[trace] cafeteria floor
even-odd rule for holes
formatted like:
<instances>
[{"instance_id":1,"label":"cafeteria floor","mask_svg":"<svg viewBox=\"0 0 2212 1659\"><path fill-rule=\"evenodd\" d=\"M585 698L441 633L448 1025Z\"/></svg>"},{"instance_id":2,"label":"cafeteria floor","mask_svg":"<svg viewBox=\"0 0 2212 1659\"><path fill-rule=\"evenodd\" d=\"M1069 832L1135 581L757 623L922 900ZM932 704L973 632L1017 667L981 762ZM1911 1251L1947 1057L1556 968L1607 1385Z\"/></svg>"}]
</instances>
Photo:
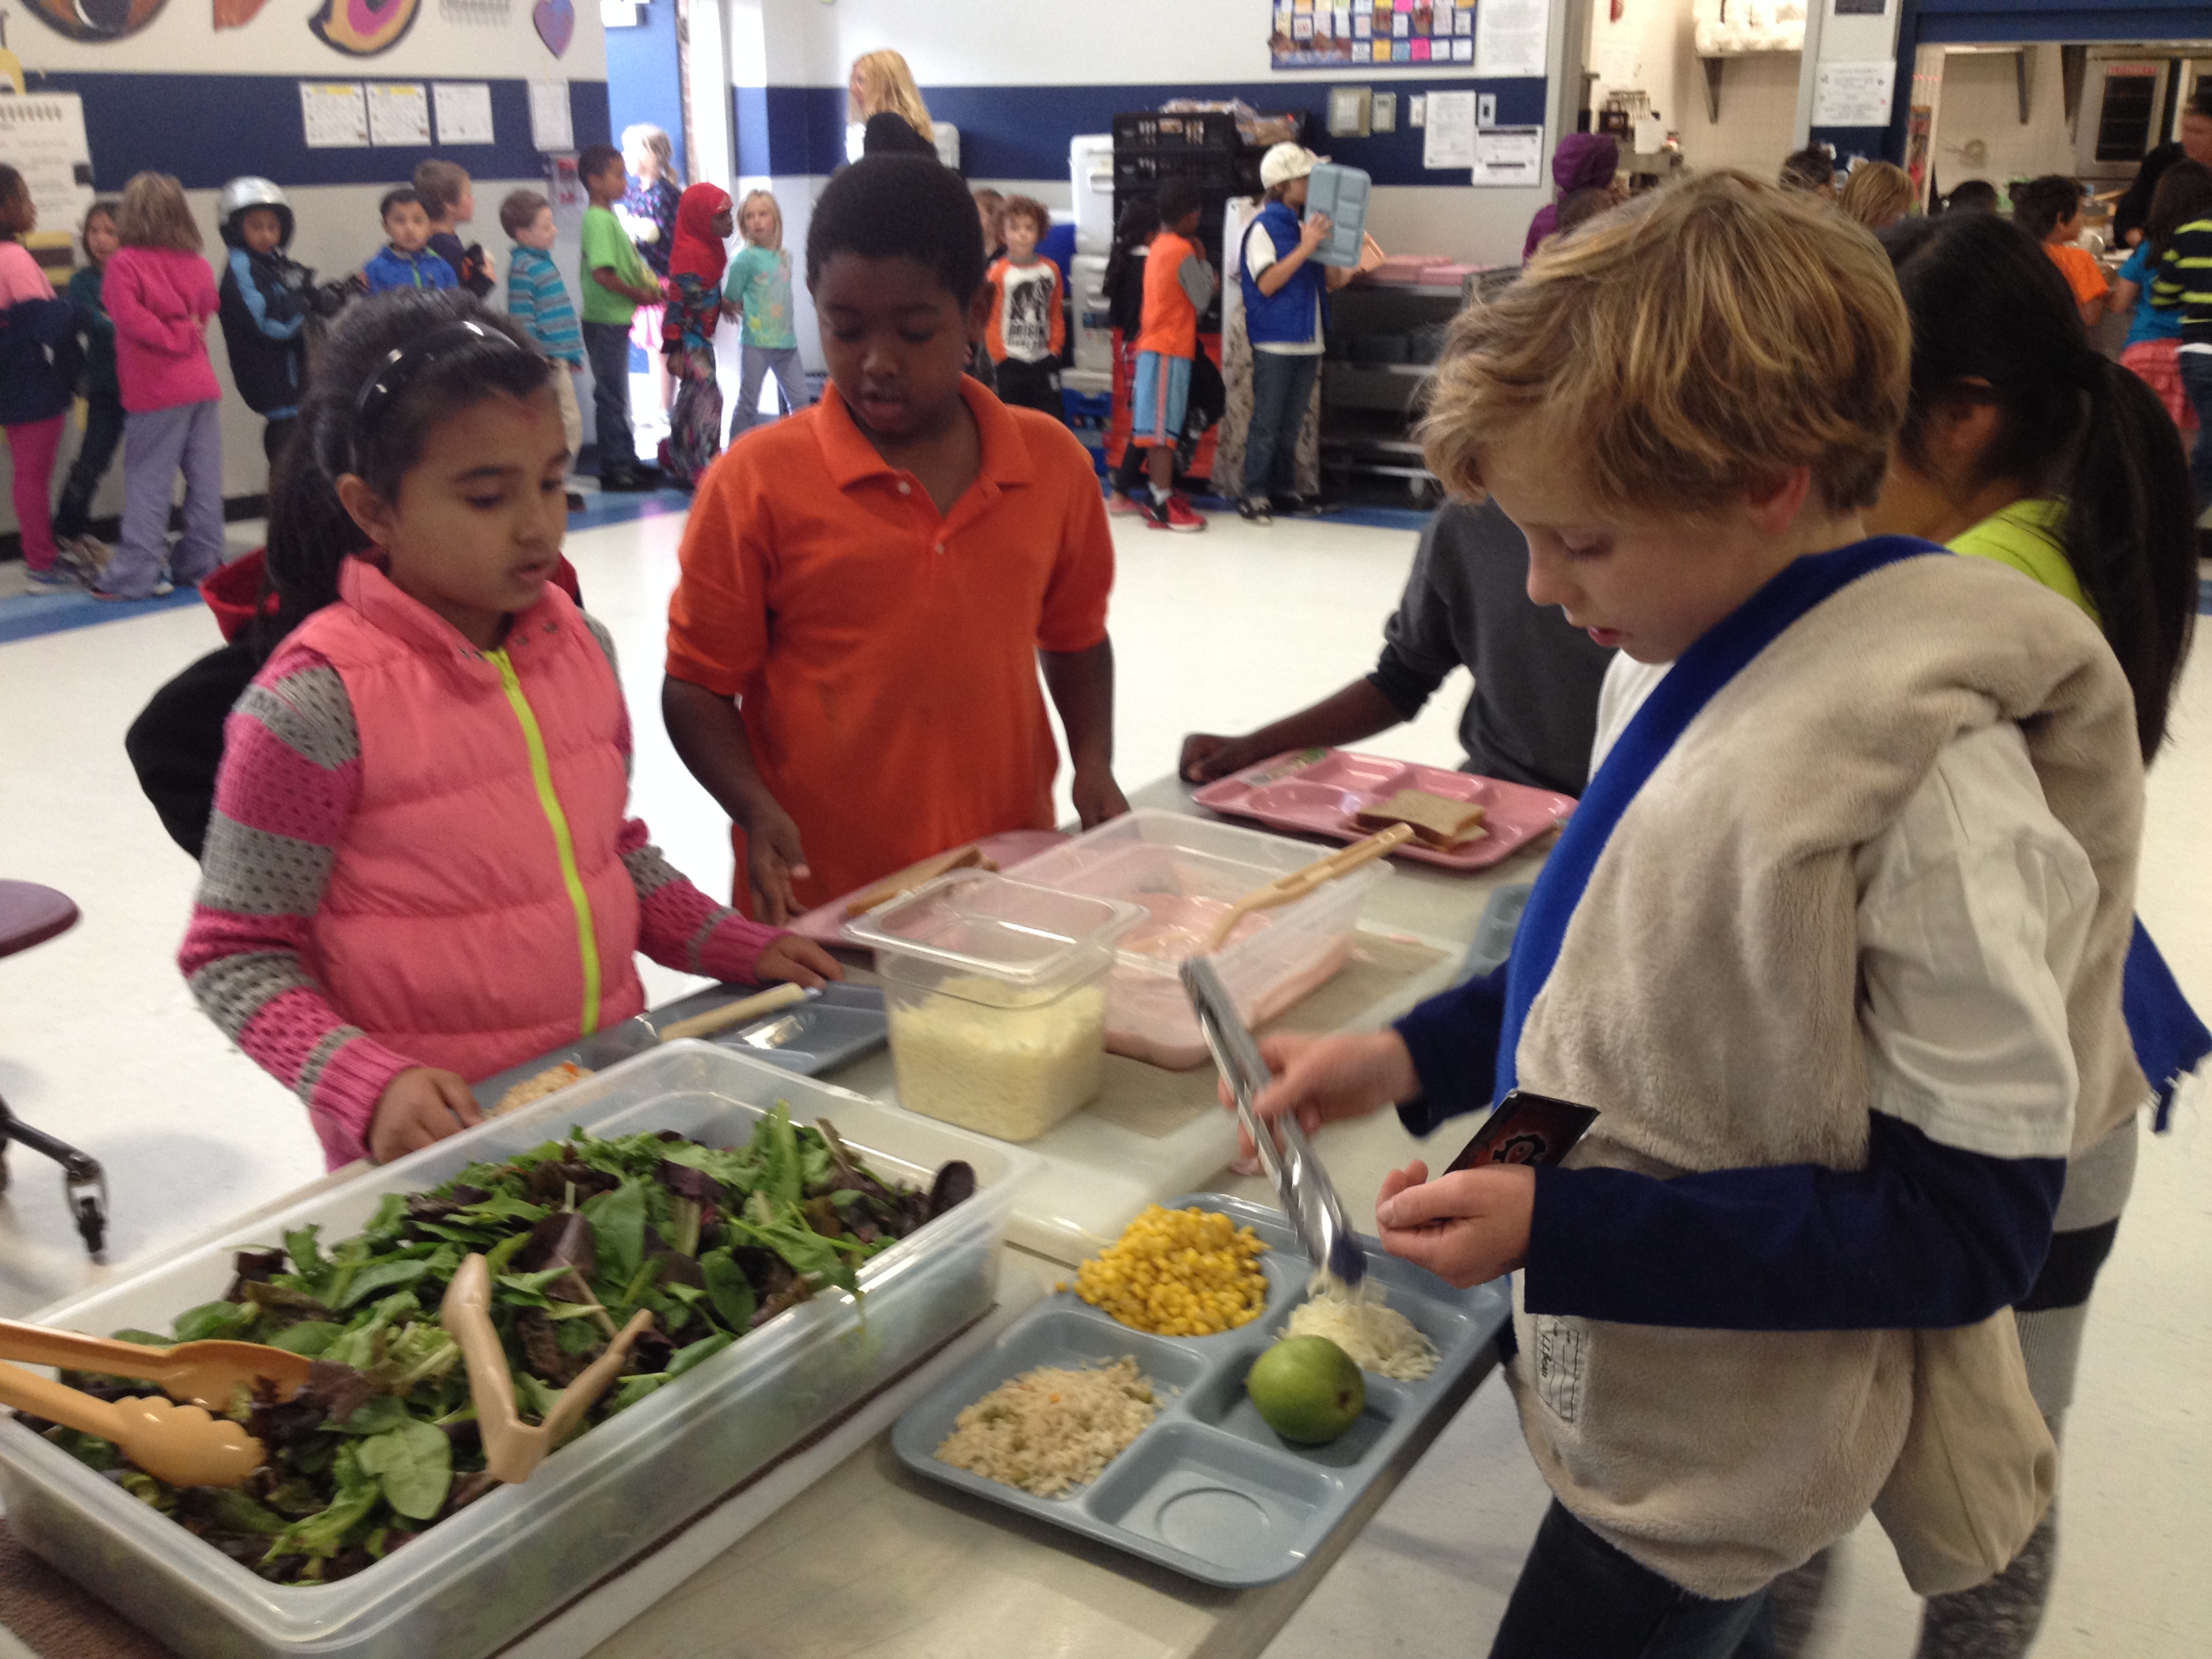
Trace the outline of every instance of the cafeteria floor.
<instances>
[{"instance_id":1,"label":"cafeteria floor","mask_svg":"<svg viewBox=\"0 0 2212 1659\"><path fill-rule=\"evenodd\" d=\"M172 964L195 876L137 790L120 745L125 725L156 686L216 641L212 620L188 595L137 606L25 593L14 563L0 567L0 876L36 879L71 893L85 914L73 933L0 965L0 1093L20 1115L98 1155L109 1174L117 1264L163 1249L321 1173L320 1158L297 1104L227 1044L195 1009ZM2200 1111L2145 1147L2133 1201L2094 1304L2079 1399L2069 1425L2060 1574L2039 1659L2200 1654L2212 1622L2212 1583L2197 1548L2212 1488L2212 1130ZM1206 536L1166 536L1116 520L1121 566L1112 622L1120 667L1118 775L1129 788L1170 771L1185 730L1240 731L1368 669L1413 546L1411 514L1370 513L1255 528L1218 512ZM1271 1659L1483 1650L1545 1501L1499 1382L1485 1386L1267 1651ZM726 884L732 864L720 817L674 758L656 714L661 632L684 520L678 500L594 501L567 543L587 599L618 640L639 738L635 803L677 863L711 890ZM2199 648L2181 700L2174 742L2153 773L2141 908L2201 1007L2212 1004L2212 648ZM18 1149L0 1216L0 1315L20 1316L88 1281L51 1167ZM1816 1655L1886 1659L1911 1653L1916 1610L1881 1535L1869 1527L1847 1542ZM1449 764L1463 680L1373 748ZM649 969L655 1000L686 982ZM240 549L257 544L257 525L231 530Z\"/></svg>"}]
</instances>

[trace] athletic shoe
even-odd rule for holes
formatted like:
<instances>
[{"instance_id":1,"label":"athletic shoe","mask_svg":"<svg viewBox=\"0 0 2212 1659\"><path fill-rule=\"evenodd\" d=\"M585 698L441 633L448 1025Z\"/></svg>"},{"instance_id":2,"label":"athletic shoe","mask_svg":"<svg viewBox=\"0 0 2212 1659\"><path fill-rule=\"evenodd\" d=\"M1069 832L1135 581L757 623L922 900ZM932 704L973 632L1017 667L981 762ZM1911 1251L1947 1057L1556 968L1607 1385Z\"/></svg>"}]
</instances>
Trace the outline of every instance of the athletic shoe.
<instances>
[{"instance_id":1,"label":"athletic shoe","mask_svg":"<svg viewBox=\"0 0 2212 1659\"><path fill-rule=\"evenodd\" d=\"M1109 494L1107 503L1109 516L1126 516L1150 517L1147 507L1133 496L1117 492Z\"/></svg>"},{"instance_id":2,"label":"athletic shoe","mask_svg":"<svg viewBox=\"0 0 2212 1659\"><path fill-rule=\"evenodd\" d=\"M1273 523L1269 501L1261 498L1245 498L1237 502L1240 518L1249 523L1264 526Z\"/></svg>"},{"instance_id":3,"label":"athletic shoe","mask_svg":"<svg viewBox=\"0 0 2212 1659\"><path fill-rule=\"evenodd\" d=\"M1285 516L1308 518L1322 516L1327 510L1318 498L1294 495L1279 498L1273 503L1275 511Z\"/></svg>"},{"instance_id":4,"label":"athletic shoe","mask_svg":"<svg viewBox=\"0 0 2212 1659\"><path fill-rule=\"evenodd\" d=\"M1207 526L1206 520L1185 502L1171 496L1164 505L1155 503L1147 508L1147 528L1184 533L1205 531Z\"/></svg>"},{"instance_id":5,"label":"athletic shoe","mask_svg":"<svg viewBox=\"0 0 2212 1659\"><path fill-rule=\"evenodd\" d=\"M111 556L111 549L89 534L80 537L59 538L57 543L58 567L71 572L88 585L95 580Z\"/></svg>"},{"instance_id":6,"label":"athletic shoe","mask_svg":"<svg viewBox=\"0 0 2212 1659\"><path fill-rule=\"evenodd\" d=\"M55 565L42 569L26 565L24 574L26 582L33 587L52 590L75 589L84 586L74 569L58 561Z\"/></svg>"},{"instance_id":7,"label":"athletic shoe","mask_svg":"<svg viewBox=\"0 0 2212 1659\"><path fill-rule=\"evenodd\" d=\"M664 483L658 471L641 470L600 475L600 494L652 492L659 489Z\"/></svg>"}]
</instances>

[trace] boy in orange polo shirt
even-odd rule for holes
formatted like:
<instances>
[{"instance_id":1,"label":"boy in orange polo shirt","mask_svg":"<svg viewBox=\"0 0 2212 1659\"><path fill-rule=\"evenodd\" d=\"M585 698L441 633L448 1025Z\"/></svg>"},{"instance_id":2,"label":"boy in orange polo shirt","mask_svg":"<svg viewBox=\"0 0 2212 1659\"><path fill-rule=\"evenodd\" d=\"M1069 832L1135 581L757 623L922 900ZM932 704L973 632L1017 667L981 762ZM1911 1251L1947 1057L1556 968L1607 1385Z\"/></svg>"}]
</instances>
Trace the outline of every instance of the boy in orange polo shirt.
<instances>
[{"instance_id":1,"label":"boy in orange polo shirt","mask_svg":"<svg viewBox=\"0 0 2212 1659\"><path fill-rule=\"evenodd\" d=\"M1113 659L1105 623L1114 550L1088 453L1063 426L1033 410L1007 408L962 374L988 306L977 211L960 178L926 156L866 158L835 177L813 209L805 261L831 383L818 405L745 435L702 480L687 527L672 609L663 715L679 756L732 817L744 898L760 919L778 923L934 853L988 834L1052 825L1056 750L1039 683L1039 665L1069 741L1074 804L1086 828L1127 810L1111 773Z\"/></svg>"}]
</instances>

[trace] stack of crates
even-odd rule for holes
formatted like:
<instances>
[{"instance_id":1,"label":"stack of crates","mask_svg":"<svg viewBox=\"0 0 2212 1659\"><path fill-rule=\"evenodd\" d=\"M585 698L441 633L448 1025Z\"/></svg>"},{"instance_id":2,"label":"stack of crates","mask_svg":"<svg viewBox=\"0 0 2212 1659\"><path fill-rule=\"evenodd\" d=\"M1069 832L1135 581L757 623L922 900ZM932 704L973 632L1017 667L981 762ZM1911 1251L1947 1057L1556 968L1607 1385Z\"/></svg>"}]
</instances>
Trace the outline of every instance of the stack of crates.
<instances>
[{"instance_id":1,"label":"stack of crates","mask_svg":"<svg viewBox=\"0 0 2212 1659\"><path fill-rule=\"evenodd\" d=\"M1106 388L1093 390L1091 384L1095 378L1073 370L1063 373L1062 407L1066 424L1090 453L1095 470L1103 477L1110 470L1106 453L1107 439L1113 422L1113 404L1109 374Z\"/></svg>"},{"instance_id":2,"label":"stack of crates","mask_svg":"<svg viewBox=\"0 0 2212 1659\"><path fill-rule=\"evenodd\" d=\"M1186 178L1198 185L1201 195L1200 244L1217 273L1222 269L1222 234L1225 204L1231 196L1259 194L1258 167L1261 153L1243 143L1234 114L1220 112L1168 114L1153 112L1115 115L1113 121L1115 210L1116 223L1130 201L1155 196L1164 181ZM1200 322L1202 332L1220 328L1218 297Z\"/></svg>"}]
</instances>

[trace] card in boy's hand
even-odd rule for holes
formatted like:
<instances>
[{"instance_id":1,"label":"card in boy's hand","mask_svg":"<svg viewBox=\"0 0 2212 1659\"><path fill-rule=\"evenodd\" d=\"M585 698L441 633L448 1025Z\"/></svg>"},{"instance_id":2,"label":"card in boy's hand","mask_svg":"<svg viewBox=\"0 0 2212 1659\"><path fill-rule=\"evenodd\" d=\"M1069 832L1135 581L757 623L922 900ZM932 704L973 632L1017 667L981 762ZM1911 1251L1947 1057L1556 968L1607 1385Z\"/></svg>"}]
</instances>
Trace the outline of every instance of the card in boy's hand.
<instances>
[{"instance_id":1,"label":"card in boy's hand","mask_svg":"<svg viewBox=\"0 0 2212 1659\"><path fill-rule=\"evenodd\" d=\"M1515 1089L1493 1110L1486 1123L1443 1173L1494 1164L1557 1164L1600 1115L1595 1109Z\"/></svg>"}]
</instances>

